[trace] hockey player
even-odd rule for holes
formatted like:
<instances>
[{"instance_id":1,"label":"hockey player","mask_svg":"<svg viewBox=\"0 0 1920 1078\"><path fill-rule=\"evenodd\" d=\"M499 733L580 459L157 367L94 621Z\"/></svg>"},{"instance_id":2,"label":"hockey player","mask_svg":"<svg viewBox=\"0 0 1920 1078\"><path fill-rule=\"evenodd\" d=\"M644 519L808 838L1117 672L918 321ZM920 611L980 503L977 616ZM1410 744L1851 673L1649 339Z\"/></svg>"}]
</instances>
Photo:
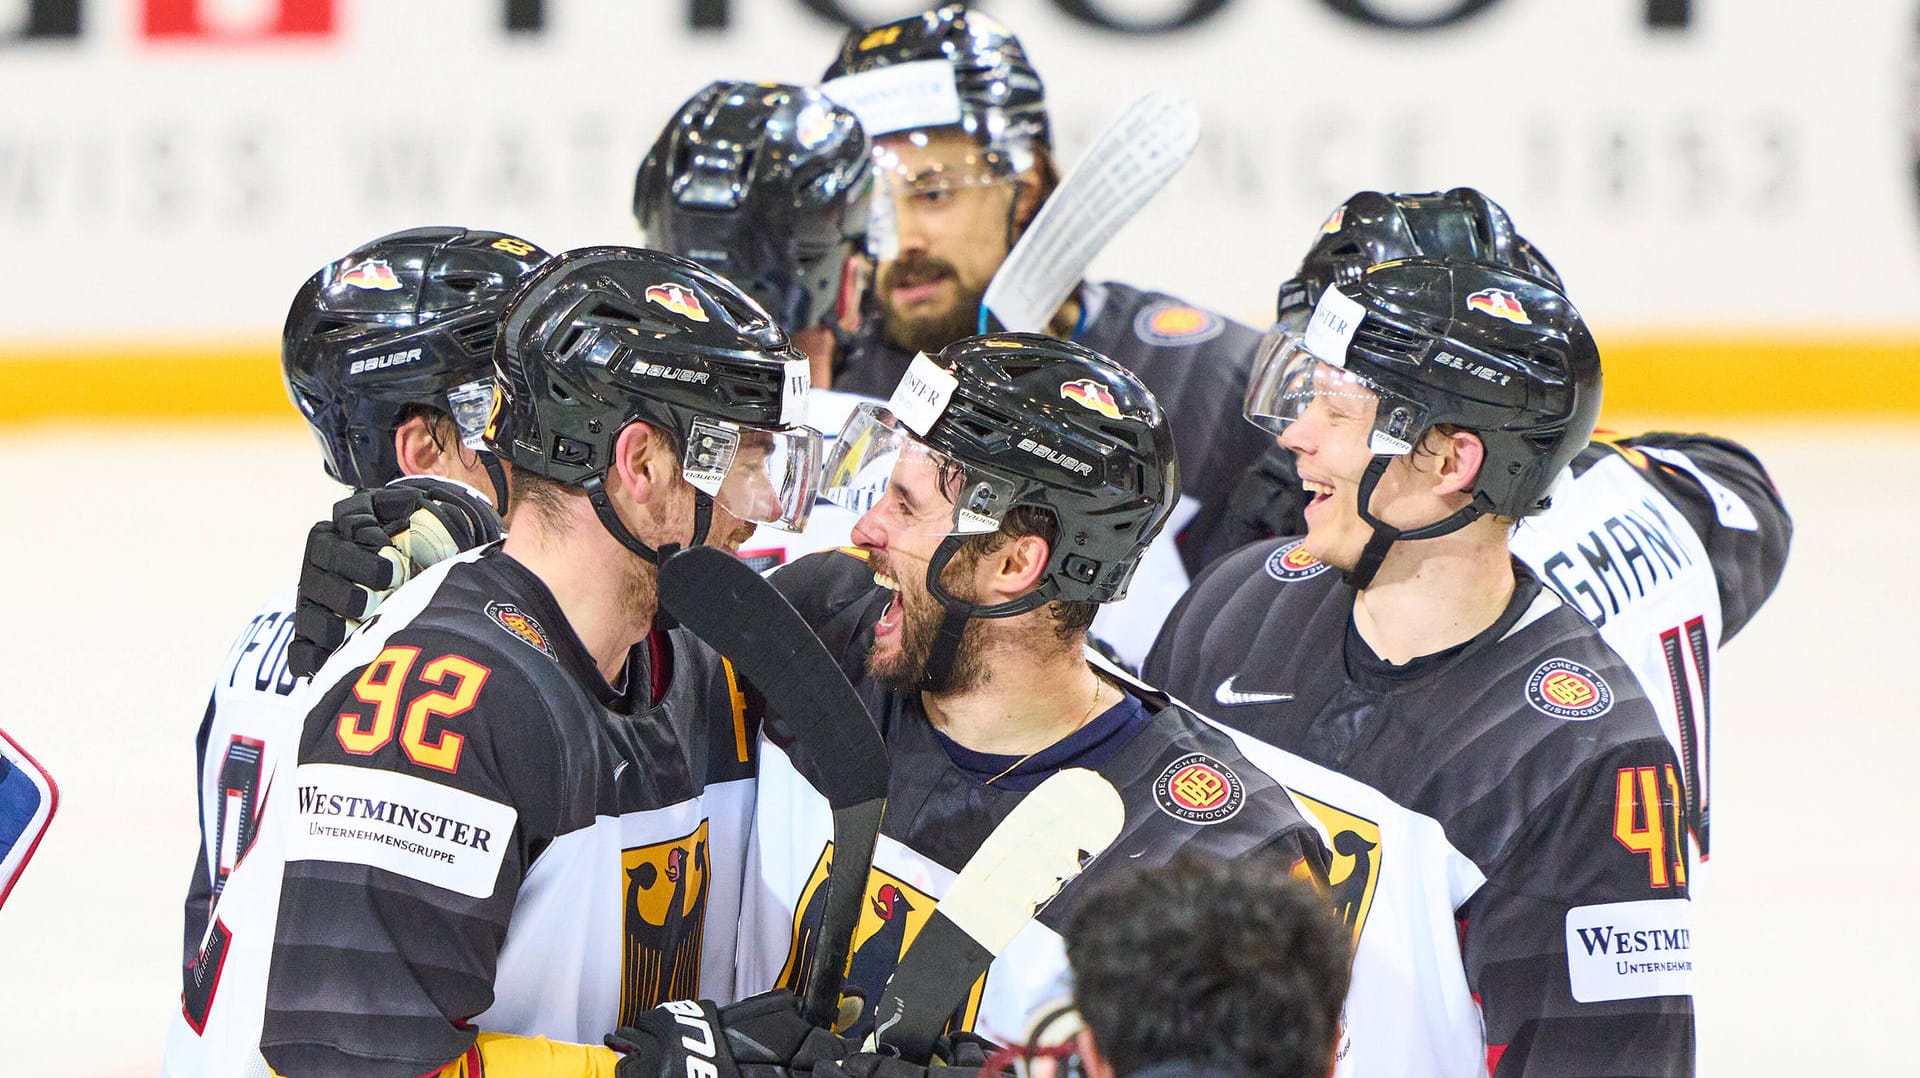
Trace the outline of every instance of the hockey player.
<instances>
[{"instance_id":1,"label":"hockey player","mask_svg":"<svg viewBox=\"0 0 1920 1078\"><path fill-rule=\"evenodd\" d=\"M857 548L804 557L771 578L842 661L883 731L891 770L888 806L847 978L871 1006L955 874L1026 792L1065 767L1091 768L1110 779L1126 803L1122 837L1061 893L995 962L959 1009L954 1027L1002 1040L1019 1035L1037 1005L1068 994L1061 927L1105 865L1152 865L1186 847L1228 857L1263 850L1304 874L1321 872L1320 844L1283 789L1219 731L1149 687L1086 660L1086 631L1098 605L1123 595L1144 548L1163 524L1179 487L1166 417L1137 377L1089 349L1042 335L1002 334L964 339L912 363L886 406L862 405L843 431L821 479L824 498L865 510L853 533ZM763 738L754 855L744 901L741 991L798 984L810 960L831 836L830 806L788 758L792 746L770 725Z\"/></svg>"},{"instance_id":2,"label":"hockey player","mask_svg":"<svg viewBox=\"0 0 1920 1078\"><path fill-rule=\"evenodd\" d=\"M491 397L491 343L501 304L511 286L547 255L537 247L507 233L427 227L396 233L366 243L313 275L296 294L284 326L282 362L288 393L318 440L328 476L357 490L354 505L392 504L396 530L413 530L415 510L421 535L401 537L460 548L498 537L495 509L483 492L495 490L479 435ZM291 583L252 618L232 643L207 705L196 743L202 840L186 903L185 959L190 965L207 929L210 908L232 870L253 844L272 761L299 725L285 704L303 671L289 669L296 603ZM430 476L449 481L424 485L409 478Z\"/></svg>"},{"instance_id":3,"label":"hockey player","mask_svg":"<svg viewBox=\"0 0 1920 1078\"><path fill-rule=\"evenodd\" d=\"M425 228L394 233L361 246L315 273L296 293L284 325L282 359L288 391L321 445L326 473L359 491L342 504L361 517L379 503L401 534L378 533L397 564L413 554L451 552L499 537L497 518L486 493L503 469L479 443L493 389L492 343L506 295L547 254L516 236L479 230ZM212 694L197 742L202 840L186 907L186 964L180 1011L173 1018L163 1065L167 1074L203 1078L261 1073L258 1045L267 960L278 896L279 841L263 838L263 818L275 788L286 790L304 711L294 638L300 607L290 584L236 637ZM367 560L388 569L392 563L371 554Z\"/></svg>"},{"instance_id":4,"label":"hockey player","mask_svg":"<svg viewBox=\"0 0 1920 1078\"><path fill-rule=\"evenodd\" d=\"M279 798L288 844L260 1050L278 1074L612 1074L616 1059L599 1038L665 1000L728 992L753 761L716 656L685 631L655 623L655 564L681 545L736 545L756 522L800 526L811 503L819 436L791 421L804 414L807 364L755 303L700 266L658 252L608 247L567 252L526 279L507 304L495 349L497 391L485 442L515 467L514 527L505 542L439 563L390 598L316 677L295 771Z\"/></svg>"},{"instance_id":5,"label":"hockey player","mask_svg":"<svg viewBox=\"0 0 1920 1078\"><path fill-rule=\"evenodd\" d=\"M1632 437L1598 434L1549 489L1549 507L1525 519L1512 536L1511 549L1539 578L1600 629L1602 637L1633 669L1683 765L1687 828L1697 863L1709 856L1712 655L1745 625L1778 584L1792 535L1792 524L1765 469L1746 449L1725 439L1699 434L1655 433ZM1327 285L1384 261L1426 254L1488 261L1533 274L1559 287L1559 277L1538 250L1516 233L1504 209L1472 188L1459 188L1440 194L1355 194L1331 215L1294 278L1280 286L1280 322L1303 319ZM1276 443L1236 488L1222 553L1258 539L1303 534L1302 512L1311 498L1295 472L1292 450ZM1689 881L1698 897L1702 873Z\"/></svg>"},{"instance_id":6,"label":"hockey player","mask_svg":"<svg viewBox=\"0 0 1920 1078\"><path fill-rule=\"evenodd\" d=\"M851 32L824 77L823 90L859 115L877 145L879 208L893 247L876 267L874 308L837 383L844 390L875 395L889 393L916 352L933 352L980 329L980 299L1001 262L1057 183L1042 81L1016 38L998 21L958 3L918 15ZM1114 282L1082 284L1053 320L1049 333L1087 346L1137 373L1170 415L1187 495L1198 508L1190 523L1176 522L1184 564L1192 573L1220 520L1233 484L1264 450L1264 440L1237 419L1259 333L1176 298Z\"/></svg>"},{"instance_id":7,"label":"hockey player","mask_svg":"<svg viewBox=\"0 0 1920 1078\"><path fill-rule=\"evenodd\" d=\"M1146 669L1185 699L1213 699L1225 724L1294 753L1270 765L1333 835L1332 893L1357 938L1344 1065L1352 1075L1682 1075L1693 1071L1691 911L1680 764L1630 670L1588 621L1510 555L1508 534L1516 520L1539 510L1551 484L1586 445L1601 401L1599 355L1577 311L1542 279L1485 264L1417 258L1382 264L1326 290L1302 333L1271 334L1246 409L1293 451L1311 492L1304 539L1256 543L1209 568L1169 620Z\"/></svg>"}]
</instances>

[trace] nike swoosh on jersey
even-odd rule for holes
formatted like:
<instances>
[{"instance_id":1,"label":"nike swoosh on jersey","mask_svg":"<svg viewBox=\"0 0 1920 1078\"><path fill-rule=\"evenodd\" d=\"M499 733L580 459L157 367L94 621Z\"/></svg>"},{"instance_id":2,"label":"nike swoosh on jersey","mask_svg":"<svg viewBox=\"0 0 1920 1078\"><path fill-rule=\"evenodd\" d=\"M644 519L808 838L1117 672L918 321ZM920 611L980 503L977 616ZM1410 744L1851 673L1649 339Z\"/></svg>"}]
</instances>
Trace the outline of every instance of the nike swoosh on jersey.
<instances>
[{"instance_id":1,"label":"nike swoosh on jersey","mask_svg":"<svg viewBox=\"0 0 1920 1078\"><path fill-rule=\"evenodd\" d=\"M1237 674L1228 677L1216 688L1214 699L1221 705L1232 706L1293 700L1294 694L1256 691L1245 691L1234 689Z\"/></svg>"}]
</instances>

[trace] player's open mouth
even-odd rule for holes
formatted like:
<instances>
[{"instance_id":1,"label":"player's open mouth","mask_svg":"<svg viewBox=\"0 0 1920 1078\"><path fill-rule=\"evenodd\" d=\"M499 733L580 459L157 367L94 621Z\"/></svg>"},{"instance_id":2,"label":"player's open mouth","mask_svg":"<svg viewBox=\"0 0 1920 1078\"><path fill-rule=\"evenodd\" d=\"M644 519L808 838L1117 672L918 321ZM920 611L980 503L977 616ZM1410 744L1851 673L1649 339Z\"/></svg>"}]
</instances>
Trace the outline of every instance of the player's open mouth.
<instances>
[{"instance_id":1,"label":"player's open mouth","mask_svg":"<svg viewBox=\"0 0 1920 1078\"><path fill-rule=\"evenodd\" d=\"M1332 485L1303 477L1301 481L1301 487L1312 495L1311 503L1317 504L1332 496L1334 489Z\"/></svg>"},{"instance_id":2,"label":"player's open mouth","mask_svg":"<svg viewBox=\"0 0 1920 1078\"><path fill-rule=\"evenodd\" d=\"M903 603L898 581L888 575L875 570L873 577L876 584L892 592L892 598L875 625L876 640L894 635L900 630L904 619Z\"/></svg>"}]
</instances>

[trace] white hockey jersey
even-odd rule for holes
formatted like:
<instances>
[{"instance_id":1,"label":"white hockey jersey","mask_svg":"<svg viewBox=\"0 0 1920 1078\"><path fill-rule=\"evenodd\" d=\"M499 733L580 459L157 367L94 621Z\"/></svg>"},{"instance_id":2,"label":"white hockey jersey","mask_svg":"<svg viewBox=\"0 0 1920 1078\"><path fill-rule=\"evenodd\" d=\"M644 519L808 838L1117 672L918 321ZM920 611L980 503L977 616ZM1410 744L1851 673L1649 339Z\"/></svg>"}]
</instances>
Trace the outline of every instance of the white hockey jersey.
<instances>
[{"instance_id":1,"label":"white hockey jersey","mask_svg":"<svg viewBox=\"0 0 1920 1078\"><path fill-rule=\"evenodd\" d=\"M1510 549L1571 606L1597 626L1603 639L1632 669L1681 762L1687 799L1687 829L1697 864L1708 860L1711 797L1712 659L1726 636L1739 629L1777 584L1791 528L1760 464L1730 443L1700 436L1652 435L1617 441L1595 440L1552 487L1552 508L1519 523ZM1696 872L1692 885L1697 898L1705 872ZM1736 606L1731 620L1722 607L1727 601Z\"/></svg>"}]
</instances>

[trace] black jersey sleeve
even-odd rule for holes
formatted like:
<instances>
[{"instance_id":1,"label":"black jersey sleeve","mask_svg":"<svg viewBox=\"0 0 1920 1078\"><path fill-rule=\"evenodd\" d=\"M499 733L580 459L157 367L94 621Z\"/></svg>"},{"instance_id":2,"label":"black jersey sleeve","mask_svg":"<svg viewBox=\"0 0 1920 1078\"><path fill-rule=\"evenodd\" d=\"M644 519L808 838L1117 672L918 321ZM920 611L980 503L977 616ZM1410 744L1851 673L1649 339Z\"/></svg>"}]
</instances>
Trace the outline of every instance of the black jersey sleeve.
<instances>
[{"instance_id":1,"label":"black jersey sleeve","mask_svg":"<svg viewBox=\"0 0 1920 1078\"><path fill-rule=\"evenodd\" d=\"M1736 635L1774 591L1782 574L1792 538L1792 521L1778 492L1763 465L1749 450L1731 441L1707 435L1656 432L1625 439L1619 443L1623 448L1642 450L1646 472L1683 513L1709 553L1720 595L1723 621L1722 643ZM1677 453L1722 489L1713 490L1670 453ZM1729 494L1739 500L1737 506L1723 502Z\"/></svg>"},{"instance_id":2,"label":"black jersey sleeve","mask_svg":"<svg viewBox=\"0 0 1920 1078\"><path fill-rule=\"evenodd\" d=\"M1694 1073L1691 914L1677 762L1664 738L1623 744L1581 769L1515 833L1484 884L1458 913L1468 985L1481 1003L1493 1078L1589 1075L1675 1076Z\"/></svg>"},{"instance_id":3,"label":"black jersey sleeve","mask_svg":"<svg viewBox=\"0 0 1920 1078\"><path fill-rule=\"evenodd\" d=\"M429 1073L468 1050L476 1034L460 1024L491 1006L497 964L524 872L554 836L584 823L566 820L561 790L589 764L556 733L533 670L447 630L409 628L396 633L370 663L351 670L318 697L304 724L291 797L297 797L268 982L262 1051L277 1073L396 1077Z\"/></svg>"}]
</instances>

